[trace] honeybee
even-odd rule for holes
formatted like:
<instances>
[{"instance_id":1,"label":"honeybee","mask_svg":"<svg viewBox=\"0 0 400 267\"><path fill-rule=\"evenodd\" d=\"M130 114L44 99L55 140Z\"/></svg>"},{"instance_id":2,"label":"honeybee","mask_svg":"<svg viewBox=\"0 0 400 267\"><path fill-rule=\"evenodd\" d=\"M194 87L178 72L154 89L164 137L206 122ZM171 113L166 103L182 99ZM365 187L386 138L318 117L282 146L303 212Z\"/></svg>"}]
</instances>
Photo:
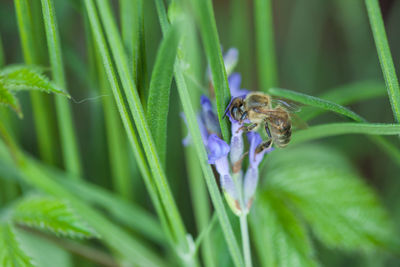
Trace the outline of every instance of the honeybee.
<instances>
[{"instance_id":1,"label":"honeybee","mask_svg":"<svg viewBox=\"0 0 400 267\"><path fill-rule=\"evenodd\" d=\"M233 99L227 109L225 114L229 113L230 116L241 124L246 120L250 121L250 124L246 126L242 126L239 130L250 131L256 131L260 126L264 126L269 139L265 141L258 146L256 152L259 152L270 147L274 144L279 148L283 148L287 146L291 139L292 127L291 113L299 111L299 108L293 103L290 104L283 100L275 98L267 94L258 92L248 93L247 97L237 97Z\"/></svg>"}]
</instances>

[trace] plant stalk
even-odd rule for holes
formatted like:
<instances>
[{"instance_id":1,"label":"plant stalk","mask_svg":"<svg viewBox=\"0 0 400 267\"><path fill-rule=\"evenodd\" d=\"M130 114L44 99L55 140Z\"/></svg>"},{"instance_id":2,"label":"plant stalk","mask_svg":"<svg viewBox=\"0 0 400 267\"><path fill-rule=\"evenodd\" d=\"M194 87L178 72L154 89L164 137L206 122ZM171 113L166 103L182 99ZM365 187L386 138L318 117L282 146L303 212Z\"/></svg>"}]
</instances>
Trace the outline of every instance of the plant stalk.
<instances>
[{"instance_id":1,"label":"plant stalk","mask_svg":"<svg viewBox=\"0 0 400 267\"><path fill-rule=\"evenodd\" d=\"M247 213L243 213L240 217L240 224L242 240L242 246L245 264L246 267L252 267L251 252L250 246L249 235L247 219Z\"/></svg>"}]
</instances>

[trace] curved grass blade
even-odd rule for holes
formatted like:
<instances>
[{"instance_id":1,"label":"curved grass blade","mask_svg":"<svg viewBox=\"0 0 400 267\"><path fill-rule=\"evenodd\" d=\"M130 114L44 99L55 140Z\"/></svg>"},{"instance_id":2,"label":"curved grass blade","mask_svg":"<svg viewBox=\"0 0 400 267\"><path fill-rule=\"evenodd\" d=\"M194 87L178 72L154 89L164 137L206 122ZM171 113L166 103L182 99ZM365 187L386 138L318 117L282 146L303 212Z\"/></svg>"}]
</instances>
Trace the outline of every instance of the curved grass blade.
<instances>
[{"instance_id":1,"label":"curved grass blade","mask_svg":"<svg viewBox=\"0 0 400 267\"><path fill-rule=\"evenodd\" d=\"M147 103L147 119L154 141L155 141L158 153L161 163L165 166L167 134L167 122L168 116L170 91L173 74L173 69L177 52L179 40L178 37L178 24L173 24L167 31L158 51L150 82L149 95Z\"/></svg>"},{"instance_id":2,"label":"curved grass blade","mask_svg":"<svg viewBox=\"0 0 400 267\"><path fill-rule=\"evenodd\" d=\"M57 95L55 99L59 130L63 154L63 158L64 164L67 170L78 175L75 177L79 177L82 173L82 170L73 121L71 108L67 100ZM66 91L66 84L63 63L61 52L61 45L59 39L58 27L56 21L53 0L41 0L42 5L42 9L45 27L47 42L53 78L56 84Z\"/></svg>"},{"instance_id":3,"label":"curved grass blade","mask_svg":"<svg viewBox=\"0 0 400 267\"><path fill-rule=\"evenodd\" d=\"M277 65L275 55L274 32L273 27L272 0L254 0L254 6L256 38L257 57L258 75L259 85L262 91L266 92L270 88L278 85Z\"/></svg>"},{"instance_id":4,"label":"curved grass blade","mask_svg":"<svg viewBox=\"0 0 400 267\"><path fill-rule=\"evenodd\" d=\"M299 131L294 133L293 137L292 144L295 144L324 137L334 136L338 135L349 134L355 134L378 135L396 135L400 134L400 124L385 124L363 123L332 123L328 124L324 124L310 127L304 130Z\"/></svg>"},{"instance_id":5,"label":"curved grass blade","mask_svg":"<svg viewBox=\"0 0 400 267\"><path fill-rule=\"evenodd\" d=\"M176 240L179 244L179 249L183 250L182 253L187 253L189 248L186 237L186 231L181 217L175 202L171 191L164 171L160 161L154 141L151 135L150 129L147 123L142 105L140 101L136 86L130 73L129 67L122 43L114 18L112 14L110 5L107 0L97 0L99 11L111 49L125 94L143 146L151 171L153 175L155 184L158 190L160 198L163 203L166 210L166 214L170 221L170 224L175 233Z\"/></svg>"},{"instance_id":6,"label":"curved grass blade","mask_svg":"<svg viewBox=\"0 0 400 267\"><path fill-rule=\"evenodd\" d=\"M171 241L173 236L172 231L169 227L167 216L161 201L157 193L156 188L152 179L150 171L147 165L145 157L135 132L119 86L116 74L112 62L110 54L108 52L106 42L102 32L100 22L92 0L86 0L85 3L86 9L94 36L95 42L100 53L111 88L126 132L138 165L151 199L159 216L162 223L163 229Z\"/></svg>"},{"instance_id":7,"label":"curved grass blade","mask_svg":"<svg viewBox=\"0 0 400 267\"><path fill-rule=\"evenodd\" d=\"M227 244L235 266L243 266L243 259L231 225L217 184L212 170L207 161L207 154L203 143L198 125L196 116L184 76L184 72L181 67L183 65L181 59L179 58L175 65L175 80L185 116L188 123L188 128L193 140L195 150L197 154L204 177L214 206ZM156 0L158 14L163 34L167 31L169 26L164 6L161 0Z\"/></svg>"},{"instance_id":8,"label":"curved grass blade","mask_svg":"<svg viewBox=\"0 0 400 267\"><path fill-rule=\"evenodd\" d=\"M318 107L323 109L332 111L347 116L357 122L362 122L366 123L367 121L362 117L348 109L344 107L330 101L307 95L288 90L272 88L269 90L271 94L275 94L279 96L287 98L294 101L315 107ZM387 153L399 164L400 162L400 151L392 144L381 136L369 136L370 139L378 145L378 147L382 149ZM334 98L334 93L331 98ZM311 128L314 129L314 127Z\"/></svg>"},{"instance_id":9,"label":"curved grass blade","mask_svg":"<svg viewBox=\"0 0 400 267\"><path fill-rule=\"evenodd\" d=\"M277 88L270 88L268 91L270 94L286 98L293 101L306 105L316 107L335 112L350 118L356 121L365 121L362 117L350 110L333 102L304 94L297 92L289 90Z\"/></svg>"},{"instance_id":10,"label":"curved grass blade","mask_svg":"<svg viewBox=\"0 0 400 267\"><path fill-rule=\"evenodd\" d=\"M396 122L400 122L400 91L399 84L394 65L387 38L378 0L365 0L366 5L369 19L376 46L377 51L381 65L381 67L384 77L390 101Z\"/></svg>"},{"instance_id":11,"label":"curved grass blade","mask_svg":"<svg viewBox=\"0 0 400 267\"><path fill-rule=\"evenodd\" d=\"M332 89L320 96L319 98L326 100L331 101L340 105L346 105L360 101L372 99L379 97L385 96L386 93L385 86L383 83L375 81L364 81L360 82L353 83L335 88ZM325 112L327 110L317 109L309 109L306 107L302 110L301 115L302 120L307 121L312 119Z\"/></svg>"},{"instance_id":12,"label":"curved grass blade","mask_svg":"<svg viewBox=\"0 0 400 267\"><path fill-rule=\"evenodd\" d=\"M229 103L230 99L230 92L225 68L220 45L212 4L211 0L191 0L195 12L197 17L203 43L211 71L213 84L214 86L218 117L223 137L226 142L229 138L229 128L227 120L223 118L226 107Z\"/></svg>"}]
</instances>

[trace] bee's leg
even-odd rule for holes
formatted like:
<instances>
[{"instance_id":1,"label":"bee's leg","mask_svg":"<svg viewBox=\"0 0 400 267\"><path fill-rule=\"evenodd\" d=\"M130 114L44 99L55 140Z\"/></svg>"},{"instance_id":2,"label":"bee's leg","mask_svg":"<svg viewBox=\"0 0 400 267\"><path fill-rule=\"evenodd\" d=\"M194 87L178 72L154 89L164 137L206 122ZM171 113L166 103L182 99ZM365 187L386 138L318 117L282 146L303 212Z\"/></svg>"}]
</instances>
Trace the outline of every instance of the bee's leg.
<instances>
[{"instance_id":1,"label":"bee's leg","mask_svg":"<svg viewBox=\"0 0 400 267\"><path fill-rule=\"evenodd\" d=\"M261 152L266 149L270 148L272 145L272 139L270 139L268 140L263 142L259 145L257 147L255 151L256 155L257 154Z\"/></svg>"},{"instance_id":2,"label":"bee's leg","mask_svg":"<svg viewBox=\"0 0 400 267\"><path fill-rule=\"evenodd\" d=\"M259 153L266 149L270 148L272 145L272 136L267 122L265 125L265 129L268 136L268 140L261 143L256 149L256 153Z\"/></svg>"},{"instance_id":3,"label":"bee's leg","mask_svg":"<svg viewBox=\"0 0 400 267\"><path fill-rule=\"evenodd\" d=\"M254 123L247 126L243 126L241 127L236 131L238 132L242 130L245 132L245 133L256 129L259 125L258 123Z\"/></svg>"},{"instance_id":4,"label":"bee's leg","mask_svg":"<svg viewBox=\"0 0 400 267\"><path fill-rule=\"evenodd\" d=\"M265 125L265 129L267 134L270 140L271 138L272 140L272 134L271 136L270 130L267 122Z\"/></svg>"}]
</instances>

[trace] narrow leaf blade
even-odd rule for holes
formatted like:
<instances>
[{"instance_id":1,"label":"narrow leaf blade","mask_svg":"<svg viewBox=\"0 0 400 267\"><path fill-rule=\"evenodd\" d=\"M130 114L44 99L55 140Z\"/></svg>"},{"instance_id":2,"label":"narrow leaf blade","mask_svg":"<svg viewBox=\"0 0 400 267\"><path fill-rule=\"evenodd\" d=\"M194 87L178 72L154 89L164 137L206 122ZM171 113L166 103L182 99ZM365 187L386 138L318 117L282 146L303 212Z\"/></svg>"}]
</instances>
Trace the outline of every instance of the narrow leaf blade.
<instances>
[{"instance_id":1,"label":"narrow leaf blade","mask_svg":"<svg viewBox=\"0 0 400 267\"><path fill-rule=\"evenodd\" d=\"M178 34L178 24L174 24L167 31L158 51L150 83L149 95L147 103L147 118L157 149L161 162L165 165L167 133L167 120L168 116L170 91L173 74L175 60L179 43Z\"/></svg>"}]
</instances>

